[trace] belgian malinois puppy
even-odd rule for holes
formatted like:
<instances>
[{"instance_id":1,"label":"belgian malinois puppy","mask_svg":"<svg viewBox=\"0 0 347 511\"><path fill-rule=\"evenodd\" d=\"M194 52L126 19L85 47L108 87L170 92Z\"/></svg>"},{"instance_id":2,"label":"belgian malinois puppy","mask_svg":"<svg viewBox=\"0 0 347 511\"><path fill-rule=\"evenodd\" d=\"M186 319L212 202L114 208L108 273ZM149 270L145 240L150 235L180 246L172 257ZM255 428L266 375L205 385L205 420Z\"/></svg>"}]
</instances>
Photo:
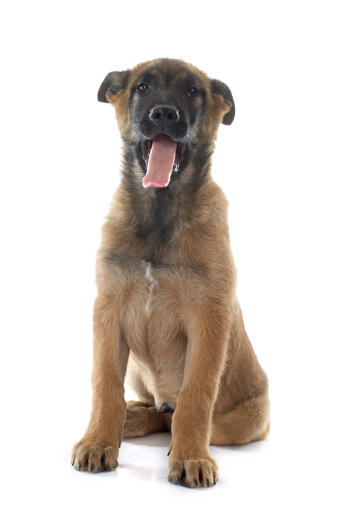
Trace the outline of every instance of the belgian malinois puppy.
<instances>
[{"instance_id":1,"label":"belgian malinois puppy","mask_svg":"<svg viewBox=\"0 0 347 511\"><path fill-rule=\"evenodd\" d=\"M209 77L197 68L180 60L159 59L137 65L133 70L108 73L99 90L98 100L114 106L123 144L123 162L121 183L114 196L109 215L103 227L102 241L97 260L97 295L94 311L93 403L90 421L86 433L73 449L72 463L76 469L92 472L108 471L116 468L120 443L123 438L140 436L155 432L172 430L168 481L190 487L209 487L218 480L217 464L209 453L209 445L243 444L265 438L269 430L269 406L266 376L258 362L244 328L241 310L235 292L236 274L229 243L226 197L211 178L210 163L219 124L232 124L235 111L233 97L227 85ZM126 403L124 399L124 381L126 373L129 384L138 394L140 401Z\"/></svg>"}]
</instances>

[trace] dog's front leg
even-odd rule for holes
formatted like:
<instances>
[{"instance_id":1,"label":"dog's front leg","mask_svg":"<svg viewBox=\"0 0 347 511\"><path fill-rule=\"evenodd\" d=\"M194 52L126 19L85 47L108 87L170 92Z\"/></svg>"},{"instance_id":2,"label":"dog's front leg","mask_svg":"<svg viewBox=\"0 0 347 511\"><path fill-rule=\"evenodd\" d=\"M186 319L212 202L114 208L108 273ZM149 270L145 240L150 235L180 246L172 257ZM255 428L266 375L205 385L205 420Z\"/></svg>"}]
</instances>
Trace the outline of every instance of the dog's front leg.
<instances>
[{"instance_id":1,"label":"dog's front leg","mask_svg":"<svg viewBox=\"0 0 347 511\"><path fill-rule=\"evenodd\" d=\"M178 397L176 408L173 417L169 464L169 481L178 484L182 484L189 487L207 487L215 484L218 478L217 464L209 455L209 440L213 408L217 395L219 381L223 366L228 335L228 314L222 312L212 313L205 310L198 310L190 314L187 323L188 342L183 385Z\"/></svg>"},{"instance_id":2,"label":"dog's front leg","mask_svg":"<svg viewBox=\"0 0 347 511\"><path fill-rule=\"evenodd\" d=\"M72 454L72 463L76 469L92 472L108 471L117 468L119 446L123 436L123 431L126 415L126 404L124 398L124 380L129 352L129 349L122 338L117 315L118 306L114 298L107 296L100 296L95 300L94 313L94 348L92 381L93 395L91 418L86 432L82 439L74 446Z\"/></svg>"}]
</instances>

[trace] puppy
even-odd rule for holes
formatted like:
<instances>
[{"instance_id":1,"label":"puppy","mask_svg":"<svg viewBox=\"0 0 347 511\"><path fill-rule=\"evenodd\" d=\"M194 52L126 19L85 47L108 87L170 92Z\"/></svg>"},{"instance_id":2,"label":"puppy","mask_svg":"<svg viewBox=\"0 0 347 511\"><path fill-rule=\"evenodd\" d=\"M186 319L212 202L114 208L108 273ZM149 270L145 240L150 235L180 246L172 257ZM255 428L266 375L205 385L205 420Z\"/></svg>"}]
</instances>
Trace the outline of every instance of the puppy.
<instances>
[{"instance_id":1,"label":"puppy","mask_svg":"<svg viewBox=\"0 0 347 511\"><path fill-rule=\"evenodd\" d=\"M235 292L236 274L229 243L227 216L227 201L222 191L211 179L210 163L219 124L231 125L236 110L229 87L182 60L158 59L138 65L132 70L108 73L98 92L98 101L113 104L123 144L122 180L113 200L109 215L103 227L101 245L97 259L97 296L94 309L93 403L90 421L84 436L73 448L72 463L77 470L93 472L108 471L116 468L120 443L123 437L140 436L155 432L172 430L172 437L169 449L169 481L189 487L209 487L218 480L217 464L209 452L209 445L243 444L265 438L269 430L269 409L267 377L258 362L244 328L241 310ZM139 401L126 403L124 399L124 382L126 374L128 383L137 393Z\"/></svg>"}]
</instances>

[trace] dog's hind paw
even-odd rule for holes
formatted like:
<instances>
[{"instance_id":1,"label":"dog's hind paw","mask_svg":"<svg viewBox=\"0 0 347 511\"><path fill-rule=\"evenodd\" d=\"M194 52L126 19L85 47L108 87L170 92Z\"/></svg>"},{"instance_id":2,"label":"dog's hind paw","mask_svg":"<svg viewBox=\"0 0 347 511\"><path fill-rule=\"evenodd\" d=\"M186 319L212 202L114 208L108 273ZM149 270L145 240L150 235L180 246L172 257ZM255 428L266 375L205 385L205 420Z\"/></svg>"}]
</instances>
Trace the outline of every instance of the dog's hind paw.
<instances>
[{"instance_id":1,"label":"dog's hind paw","mask_svg":"<svg viewBox=\"0 0 347 511\"><path fill-rule=\"evenodd\" d=\"M167 430L167 428L163 414L158 411L155 406L147 403L133 401L127 402L127 411L126 420L124 428L124 438L128 438L144 436L148 434Z\"/></svg>"}]
</instances>

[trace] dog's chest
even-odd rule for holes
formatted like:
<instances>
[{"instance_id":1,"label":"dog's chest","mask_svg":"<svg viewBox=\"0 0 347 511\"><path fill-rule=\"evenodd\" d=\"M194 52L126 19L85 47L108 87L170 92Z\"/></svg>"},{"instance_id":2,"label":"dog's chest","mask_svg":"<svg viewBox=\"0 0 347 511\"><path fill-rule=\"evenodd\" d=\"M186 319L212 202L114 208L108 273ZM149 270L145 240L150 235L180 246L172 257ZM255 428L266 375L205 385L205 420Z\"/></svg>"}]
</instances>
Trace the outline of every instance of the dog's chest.
<instances>
[{"instance_id":1,"label":"dog's chest","mask_svg":"<svg viewBox=\"0 0 347 511\"><path fill-rule=\"evenodd\" d=\"M153 263L144 259L127 256L112 255L104 259L104 264L102 269L103 281L107 281L108 293L114 295L118 306L118 317L129 347L141 357L147 353L149 358L157 358L157 351L162 352L173 347L170 343L182 326L183 322L183 316L189 304L196 303L199 297L203 295L203 287L205 271L202 266L170 261Z\"/></svg>"},{"instance_id":2,"label":"dog's chest","mask_svg":"<svg viewBox=\"0 0 347 511\"><path fill-rule=\"evenodd\" d=\"M159 281L155 277L153 274L153 265L149 262L145 262L145 270L144 279L146 291L146 296L144 306L144 314L149 315L151 311L151 306L153 297L155 293L156 289L159 285Z\"/></svg>"},{"instance_id":3,"label":"dog's chest","mask_svg":"<svg viewBox=\"0 0 347 511\"><path fill-rule=\"evenodd\" d=\"M171 352L175 349L175 339L181 326L181 318L184 307L185 298L190 291L189 280L183 265L164 263L154 263L142 260L132 261L131 265L116 268L118 277L114 282L115 290L118 296L118 302L122 304L120 314L121 326L131 350L141 359L147 359L156 363L158 358L162 358L166 351Z\"/></svg>"},{"instance_id":4,"label":"dog's chest","mask_svg":"<svg viewBox=\"0 0 347 511\"><path fill-rule=\"evenodd\" d=\"M122 325L133 359L137 361L137 371L140 372L147 388L154 397L158 407L164 402L169 402L171 407L173 407L182 383L186 346L186 340L181 328L180 317L181 304L179 298L180 279L175 269L168 265L154 265L148 262L143 262L134 276L134 284L132 292L127 295L124 304L123 316L125 320Z\"/></svg>"},{"instance_id":5,"label":"dog's chest","mask_svg":"<svg viewBox=\"0 0 347 511\"><path fill-rule=\"evenodd\" d=\"M165 325L170 325L171 331L175 322L177 322L181 305L182 285L181 279L174 265L166 264L154 264L148 261L142 260L126 280L127 284L124 288L122 299L123 307L123 317L132 318L132 330L140 333L139 336L131 336L140 343L153 344L154 331L163 333L166 329ZM130 324L126 328L129 332ZM152 338L148 341L149 336Z\"/></svg>"},{"instance_id":6,"label":"dog's chest","mask_svg":"<svg viewBox=\"0 0 347 511\"><path fill-rule=\"evenodd\" d=\"M161 402L168 402L172 408L182 385L187 344L187 338L185 330L185 317L191 304L197 304L199 297L204 296L204 285L208 270L201 264L167 260L154 263L140 258L127 255L111 254L103 259L104 263L100 271L107 286L108 293L115 296L118 309L118 317L122 333L134 359L137 363L137 373L141 373L146 386L159 406Z\"/></svg>"}]
</instances>

